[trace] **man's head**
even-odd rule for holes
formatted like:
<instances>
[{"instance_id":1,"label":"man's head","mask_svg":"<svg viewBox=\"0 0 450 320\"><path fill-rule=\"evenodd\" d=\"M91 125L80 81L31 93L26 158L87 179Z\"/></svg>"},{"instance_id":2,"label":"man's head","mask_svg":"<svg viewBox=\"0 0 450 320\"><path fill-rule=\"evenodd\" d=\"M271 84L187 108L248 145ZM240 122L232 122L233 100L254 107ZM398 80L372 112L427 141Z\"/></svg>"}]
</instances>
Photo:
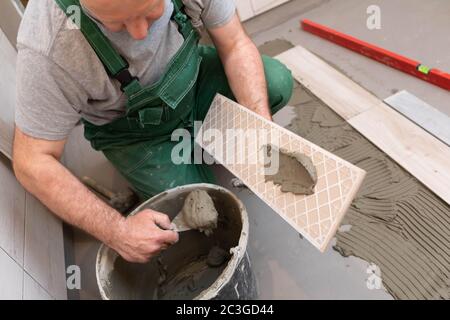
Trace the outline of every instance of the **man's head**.
<instances>
[{"instance_id":1,"label":"man's head","mask_svg":"<svg viewBox=\"0 0 450 320\"><path fill-rule=\"evenodd\" d=\"M105 26L109 30L113 32L118 32L126 29L128 32L134 39L139 40L146 38L149 29L154 21L158 20L163 15L165 7L165 0L81 0L81 3L88 12L91 15Z\"/></svg>"}]
</instances>

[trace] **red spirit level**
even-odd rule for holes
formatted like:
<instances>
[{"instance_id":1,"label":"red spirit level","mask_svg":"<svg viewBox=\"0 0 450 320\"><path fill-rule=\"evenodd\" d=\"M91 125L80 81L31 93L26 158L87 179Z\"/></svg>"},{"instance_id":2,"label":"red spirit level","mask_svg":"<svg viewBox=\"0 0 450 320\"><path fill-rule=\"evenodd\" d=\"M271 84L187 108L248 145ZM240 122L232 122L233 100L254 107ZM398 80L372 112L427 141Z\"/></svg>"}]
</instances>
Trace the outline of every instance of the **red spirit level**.
<instances>
[{"instance_id":1,"label":"red spirit level","mask_svg":"<svg viewBox=\"0 0 450 320\"><path fill-rule=\"evenodd\" d=\"M301 22L302 29L306 31L330 41L389 66L414 76L428 82L447 90L450 90L450 74L444 72L437 69L432 69L424 65L419 62L360 40L309 20L306 19Z\"/></svg>"}]
</instances>

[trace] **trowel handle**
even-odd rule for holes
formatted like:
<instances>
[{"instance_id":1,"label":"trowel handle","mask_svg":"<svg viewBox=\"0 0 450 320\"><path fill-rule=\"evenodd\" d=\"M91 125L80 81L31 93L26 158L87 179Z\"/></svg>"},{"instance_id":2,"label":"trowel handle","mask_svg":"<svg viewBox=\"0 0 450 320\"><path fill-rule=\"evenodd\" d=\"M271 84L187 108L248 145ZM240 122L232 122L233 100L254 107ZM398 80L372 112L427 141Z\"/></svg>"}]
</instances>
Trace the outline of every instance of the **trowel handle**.
<instances>
[{"instance_id":1,"label":"trowel handle","mask_svg":"<svg viewBox=\"0 0 450 320\"><path fill-rule=\"evenodd\" d=\"M110 200L115 197L115 193L114 193L96 182L94 179L85 176L85 177L82 178L82 182L89 187L103 196Z\"/></svg>"}]
</instances>

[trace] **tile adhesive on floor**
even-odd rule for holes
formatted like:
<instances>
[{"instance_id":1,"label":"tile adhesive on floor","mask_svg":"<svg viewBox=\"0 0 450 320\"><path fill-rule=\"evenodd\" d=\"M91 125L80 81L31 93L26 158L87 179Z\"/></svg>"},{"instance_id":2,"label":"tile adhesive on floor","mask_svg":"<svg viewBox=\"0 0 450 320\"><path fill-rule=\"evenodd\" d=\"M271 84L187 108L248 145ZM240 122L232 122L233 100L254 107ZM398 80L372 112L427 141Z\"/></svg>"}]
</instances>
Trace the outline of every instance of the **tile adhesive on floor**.
<instances>
[{"instance_id":1,"label":"tile adhesive on floor","mask_svg":"<svg viewBox=\"0 0 450 320\"><path fill-rule=\"evenodd\" d=\"M314 143L365 170L367 175L360 190L345 217L342 225L351 226L337 233L337 245L333 248L345 256L356 256L380 267L384 286L396 299L450 299L450 207L360 134L326 105L296 82L293 96L289 104L295 107L296 117L287 128ZM260 47L261 52L274 55L293 47L288 41L274 40Z\"/></svg>"},{"instance_id":2,"label":"tile adhesive on floor","mask_svg":"<svg viewBox=\"0 0 450 320\"><path fill-rule=\"evenodd\" d=\"M360 187L365 175L364 171L285 129L252 112L248 109L220 95L217 95L198 133L196 141L204 150L241 180L256 194L293 227L322 252L327 248L352 200ZM295 155L302 158L302 165L310 168L309 178L314 181L314 193L304 190L300 194L292 192L286 192L276 183L281 181L266 181L267 173L266 164L262 160L266 156L262 150L266 150L269 142L273 145L277 145L280 151L286 155ZM294 185L288 181L283 181L288 183L288 189ZM307 157L310 164L303 160ZM228 150L222 150L225 144ZM222 140L216 136L217 131ZM298 184L294 189L299 190ZM229 162L231 154L233 158ZM280 167L276 166L274 171ZM285 168L279 171L284 172Z\"/></svg>"},{"instance_id":3,"label":"tile adhesive on floor","mask_svg":"<svg viewBox=\"0 0 450 320\"><path fill-rule=\"evenodd\" d=\"M450 298L450 207L399 166L392 160L353 129L342 119L315 97L310 96L311 100L295 106L297 117L288 128L313 142L364 169L368 173L361 189L344 219L343 224L352 226L348 232L338 232L336 249L344 256L353 255L378 265L381 269L384 285L393 296L400 299L419 299ZM306 91L299 85L295 91Z\"/></svg>"},{"instance_id":4,"label":"tile adhesive on floor","mask_svg":"<svg viewBox=\"0 0 450 320\"><path fill-rule=\"evenodd\" d=\"M328 107L297 83L291 105L295 106L296 117L288 128L294 132L363 169L368 173L362 187L344 219L343 225L351 225L350 231L338 232L335 249L345 256L357 256L380 267L384 286L396 299L450 299L450 207L382 152L351 127Z\"/></svg>"}]
</instances>

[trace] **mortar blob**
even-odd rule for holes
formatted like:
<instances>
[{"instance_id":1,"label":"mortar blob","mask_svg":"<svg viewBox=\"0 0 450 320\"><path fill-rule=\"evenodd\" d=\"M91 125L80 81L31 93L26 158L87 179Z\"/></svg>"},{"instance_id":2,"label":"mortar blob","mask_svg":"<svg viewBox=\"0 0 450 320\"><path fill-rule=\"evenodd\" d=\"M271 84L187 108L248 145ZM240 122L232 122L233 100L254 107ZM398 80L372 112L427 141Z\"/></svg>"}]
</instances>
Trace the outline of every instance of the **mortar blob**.
<instances>
[{"instance_id":1,"label":"mortar blob","mask_svg":"<svg viewBox=\"0 0 450 320\"><path fill-rule=\"evenodd\" d=\"M256 298L256 287L246 252L248 233L248 220L246 211L241 202L229 191L221 187L205 184L200 184L180 187L166 192L151 199L135 210L132 215L147 208L166 213L172 219L181 211L189 195L194 191L200 190L208 194L213 202L218 214L217 228L208 236L196 230L179 233L180 241L165 251L159 257L153 258L148 264L134 264L126 262L113 251L105 246L101 247L97 256L97 279L102 299L133 299L152 300L207 299L232 297L236 294ZM235 291L236 283L242 283L242 273L245 273L246 281L245 286Z\"/></svg>"},{"instance_id":2,"label":"mortar blob","mask_svg":"<svg viewBox=\"0 0 450 320\"><path fill-rule=\"evenodd\" d=\"M316 169L310 158L303 154L296 152L288 151L282 148L278 148L272 145L265 145L263 151L266 158L265 162L265 181L267 182L271 181L275 184L281 186L281 192L290 192L295 194L306 195L314 194L314 189L318 179ZM269 168L274 165L274 159L278 159L278 164L275 170L275 174L269 173L268 167Z\"/></svg>"},{"instance_id":3,"label":"mortar blob","mask_svg":"<svg viewBox=\"0 0 450 320\"><path fill-rule=\"evenodd\" d=\"M212 199L206 191L202 190L194 190L187 196L181 211L182 218L185 224L189 227L196 230L203 232L208 236L212 234L217 227L218 219L218 213L215 207Z\"/></svg>"}]
</instances>

